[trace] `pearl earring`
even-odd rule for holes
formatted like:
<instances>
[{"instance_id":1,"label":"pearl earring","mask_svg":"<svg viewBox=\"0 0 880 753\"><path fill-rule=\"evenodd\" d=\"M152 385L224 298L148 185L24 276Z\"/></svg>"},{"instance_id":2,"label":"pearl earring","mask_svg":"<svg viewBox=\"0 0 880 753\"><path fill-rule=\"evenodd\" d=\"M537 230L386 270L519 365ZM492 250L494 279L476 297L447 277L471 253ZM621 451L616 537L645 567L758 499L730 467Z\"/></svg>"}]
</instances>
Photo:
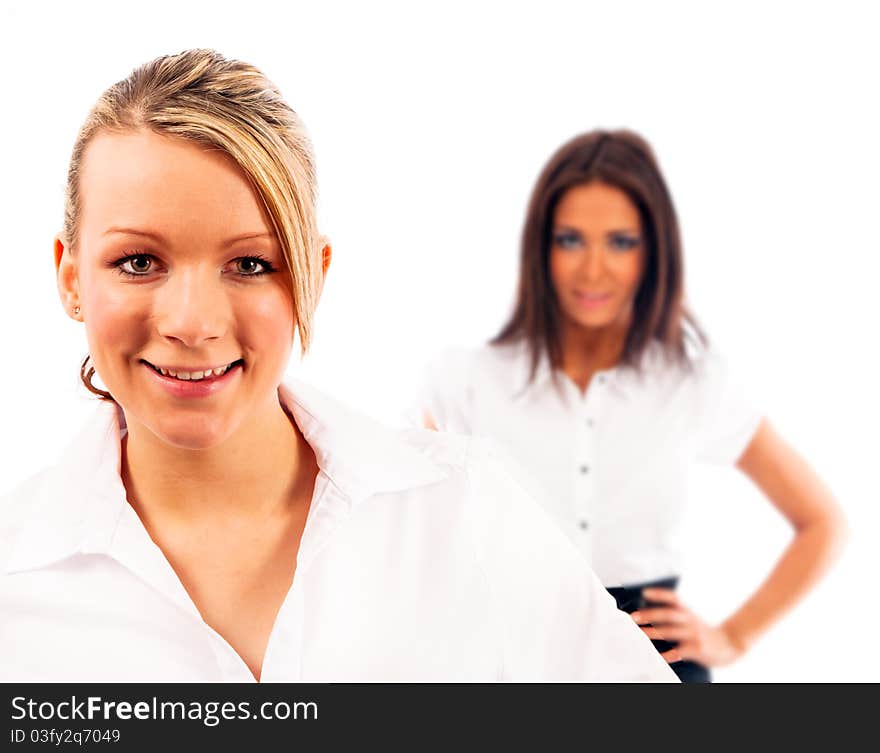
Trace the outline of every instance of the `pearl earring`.
<instances>
[{"instance_id":1,"label":"pearl earring","mask_svg":"<svg viewBox=\"0 0 880 753\"><path fill-rule=\"evenodd\" d=\"M79 315L80 311L80 307L79 306L75 306L74 309L74 313L75 315Z\"/></svg>"}]
</instances>

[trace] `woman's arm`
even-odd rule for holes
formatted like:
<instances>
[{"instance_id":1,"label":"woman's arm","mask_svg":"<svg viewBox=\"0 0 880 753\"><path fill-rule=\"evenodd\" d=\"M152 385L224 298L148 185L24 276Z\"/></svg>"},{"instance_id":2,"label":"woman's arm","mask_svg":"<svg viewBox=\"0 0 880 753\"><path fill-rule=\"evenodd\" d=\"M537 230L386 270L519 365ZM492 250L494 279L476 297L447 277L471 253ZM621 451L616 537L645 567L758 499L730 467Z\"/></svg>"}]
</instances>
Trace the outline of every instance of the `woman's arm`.
<instances>
[{"instance_id":1,"label":"woman's arm","mask_svg":"<svg viewBox=\"0 0 880 753\"><path fill-rule=\"evenodd\" d=\"M770 574L750 598L718 627L708 626L681 604L672 592L657 590L644 592L648 599L665 602L665 607L643 609L632 616L639 624L653 623L655 627L643 628L649 637L681 641L680 645L665 654L667 660L691 659L710 666L729 663L746 651L759 636L803 598L829 568L839 554L846 537L846 525L842 511L829 490L803 458L779 436L767 420L763 420L736 465L756 484L793 527L795 535Z\"/></svg>"},{"instance_id":2,"label":"woman's arm","mask_svg":"<svg viewBox=\"0 0 880 753\"><path fill-rule=\"evenodd\" d=\"M765 581L751 597L721 625L735 643L744 650L800 600L821 578L839 555L845 540L847 527L842 511L829 490L803 458L764 420L739 460L737 465L762 491L793 527L795 536Z\"/></svg>"}]
</instances>

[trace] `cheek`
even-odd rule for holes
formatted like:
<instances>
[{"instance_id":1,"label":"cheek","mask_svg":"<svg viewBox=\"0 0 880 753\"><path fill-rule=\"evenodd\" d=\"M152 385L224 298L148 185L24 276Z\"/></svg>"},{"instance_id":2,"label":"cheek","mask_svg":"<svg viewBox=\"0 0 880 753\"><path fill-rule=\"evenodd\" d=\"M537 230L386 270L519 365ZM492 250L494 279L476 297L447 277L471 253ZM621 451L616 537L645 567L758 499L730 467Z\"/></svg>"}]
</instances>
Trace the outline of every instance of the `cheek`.
<instances>
[{"instance_id":1,"label":"cheek","mask_svg":"<svg viewBox=\"0 0 880 753\"><path fill-rule=\"evenodd\" d=\"M567 282L571 276L577 265L577 259L574 253L562 253L558 251L551 251L549 258L549 268L551 281L555 290L557 290Z\"/></svg>"},{"instance_id":2,"label":"cheek","mask_svg":"<svg viewBox=\"0 0 880 753\"><path fill-rule=\"evenodd\" d=\"M110 357L111 351L124 355L139 348L148 340L149 300L144 296L134 295L122 286L95 276L91 276L83 279L82 290L83 307L85 312L86 331L91 354L96 361L105 360L105 356Z\"/></svg>"},{"instance_id":3,"label":"cheek","mask_svg":"<svg viewBox=\"0 0 880 753\"><path fill-rule=\"evenodd\" d=\"M631 294L635 294L641 281L643 272L643 256L640 252L639 253L625 254L617 258L614 267L614 275L620 285Z\"/></svg>"},{"instance_id":4,"label":"cheek","mask_svg":"<svg viewBox=\"0 0 880 753\"><path fill-rule=\"evenodd\" d=\"M251 347L264 353L277 350L281 358L286 358L291 349L294 331L294 319L291 299L287 291L279 286L265 291L260 291L260 294L239 302L239 316L236 317L238 325L243 328L242 337Z\"/></svg>"}]
</instances>

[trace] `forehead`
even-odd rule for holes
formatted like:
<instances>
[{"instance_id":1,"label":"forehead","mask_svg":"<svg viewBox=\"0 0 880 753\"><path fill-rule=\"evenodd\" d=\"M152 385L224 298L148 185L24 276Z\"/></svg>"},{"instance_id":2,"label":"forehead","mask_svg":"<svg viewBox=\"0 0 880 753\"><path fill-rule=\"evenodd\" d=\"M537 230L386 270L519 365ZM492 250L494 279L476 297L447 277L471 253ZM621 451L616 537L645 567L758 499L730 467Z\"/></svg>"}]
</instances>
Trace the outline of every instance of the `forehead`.
<instances>
[{"instance_id":1,"label":"forehead","mask_svg":"<svg viewBox=\"0 0 880 753\"><path fill-rule=\"evenodd\" d=\"M637 207L623 190L605 183L591 182L572 187L565 192L557 204L554 217L557 223L581 226L592 225L624 229L628 228L637 229L641 223Z\"/></svg>"},{"instance_id":2,"label":"forehead","mask_svg":"<svg viewBox=\"0 0 880 753\"><path fill-rule=\"evenodd\" d=\"M87 147L80 171L81 223L84 234L114 225L159 227L169 234L195 232L227 236L243 231L270 231L268 219L257 194L241 168L224 152L184 139L160 135L147 129L122 133L99 132Z\"/></svg>"}]
</instances>

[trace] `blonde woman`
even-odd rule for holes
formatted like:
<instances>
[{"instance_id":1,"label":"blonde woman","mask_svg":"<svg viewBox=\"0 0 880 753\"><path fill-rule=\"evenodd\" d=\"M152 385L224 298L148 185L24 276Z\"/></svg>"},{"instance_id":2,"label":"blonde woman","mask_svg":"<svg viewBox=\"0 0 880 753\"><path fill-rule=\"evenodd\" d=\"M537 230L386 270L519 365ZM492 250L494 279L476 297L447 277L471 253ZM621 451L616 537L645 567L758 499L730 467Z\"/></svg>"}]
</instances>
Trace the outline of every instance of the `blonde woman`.
<instances>
[{"instance_id":1,"label":"blonde woman","mask_svg":"<svg viewBox=\"0 0 880 753\"><path fill-rule=\"evenodd\" d=\"M314 160L302 125L271 82L253 67L203 49L155 59L105 91L80 131L71 158L64 226L54 244L58 288L65 313L84 325L90 353L80 369L84 385L98 396L94 415L59 461L0 500L0 681L193 681L586 679L675 681L673 675L560 534L481 446L423 431L399 432L378 426L302 383L281 383L297 334L304 353L312 338L312 320L332 251L316 230Z\"/></svg>"}]
</instances>

